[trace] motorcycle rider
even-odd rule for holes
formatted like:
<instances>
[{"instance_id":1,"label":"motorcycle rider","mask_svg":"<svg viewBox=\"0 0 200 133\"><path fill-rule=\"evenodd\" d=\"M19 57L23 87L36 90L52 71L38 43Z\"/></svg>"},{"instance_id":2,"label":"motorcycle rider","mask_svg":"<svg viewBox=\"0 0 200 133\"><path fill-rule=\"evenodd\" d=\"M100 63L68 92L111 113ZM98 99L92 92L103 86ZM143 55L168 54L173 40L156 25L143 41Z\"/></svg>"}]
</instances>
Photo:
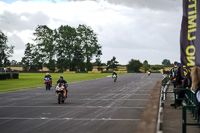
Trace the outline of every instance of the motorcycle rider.
<instances>
[{"instance_id":1,"label":"motorcycle rider","mask_svg":"<svg viewBox=\"0 0 200 133\"><path fill-rule=\"evenodd\" d=\"M115 74L116 77L115 77L117 80L117 73L114 71L113 72L112 77L113 79Z\"/></svg>"},{"instance_id":2,"label":"motorcycle rider","mask_svg":"<svg viewBox=\"0 0 200 133\"><path fill-rule=\"evenodd\" d=\"M46 78L50 79L50 85L52 88L52 78L50 74L48 73L47 72L44 78L45 81L45 77Z\"/></svg>"},{"instance_id":3,"label":"motorcycle rider","mask_svg":"<svg viewBox=\"0 0 200 133\"><path fill-rule=\"evenodd\" d=\"M59 83L63 83L64 85L64 87L66 91L66 98L68 93L67 86L68 88L67 80L66 82L63 78L63 76L60 76L58 81L56 83L56 87Z\"/></svg>"},{"instance_id":4,"label":"motorcycle rider","mask_svg":"<svg viewBox=\"0 0 200 133\"><path fill-rule=\"evenodd\" d=\"M115 74L116 76L117 78L117 73L114 71L113 70L112 78Z\"/></svg>"},{"instance_id":5,"label":"motorcycle rider","mask_svg":"<svg viewBox=\"0 0 200 133\"><path fill-rule=\"evenodd\" d=\"M148 76L150 76L151 72L150 68L148 71Z\"/></svg>"}]
</instances>

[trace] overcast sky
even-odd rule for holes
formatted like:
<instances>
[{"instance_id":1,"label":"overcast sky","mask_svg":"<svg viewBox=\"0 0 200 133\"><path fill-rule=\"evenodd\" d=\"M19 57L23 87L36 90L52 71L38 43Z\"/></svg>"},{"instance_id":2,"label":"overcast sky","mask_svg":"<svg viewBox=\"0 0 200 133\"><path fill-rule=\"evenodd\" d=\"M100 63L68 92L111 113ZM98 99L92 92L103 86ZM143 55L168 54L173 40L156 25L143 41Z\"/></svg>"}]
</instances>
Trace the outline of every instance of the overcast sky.
<instances>
[{"instance_id":1,"label":"overcast sky","mask_svg":"<svg viewBox=\"0 0 200 133\"><path fill-rule=\"evenodd\" d=\"M164 59L168 59L172 62L175 60L180 61L180 33L182 14L182 0L19 0L0 0L0 28L8 38L8 44L15 46L12 59L19 61L24 54L25 44L32 41L33 37L33 33L37 25L46 25L53 29L57 28L61 25L69 25L77 28L79 24L85 24L92 27L92 28L98 35L98 39L103 48L102 62L107 62L115 55L120 64L127 64L130 59L138 59L142 62L147 59L150 64L160 64Z\"/></svg>"}]
</instances>

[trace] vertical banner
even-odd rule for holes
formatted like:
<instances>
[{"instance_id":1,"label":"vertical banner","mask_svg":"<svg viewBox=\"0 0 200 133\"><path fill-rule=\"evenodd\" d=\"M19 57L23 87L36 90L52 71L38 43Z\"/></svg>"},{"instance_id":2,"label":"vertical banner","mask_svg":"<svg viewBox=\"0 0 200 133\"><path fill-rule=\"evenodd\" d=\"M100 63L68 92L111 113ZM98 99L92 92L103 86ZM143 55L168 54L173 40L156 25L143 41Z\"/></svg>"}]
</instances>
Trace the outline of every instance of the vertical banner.
<instances>
[{"instance_id":1,"label":"vertical banner","mask_svg":"<svg viewBox=\"0 0 200 133\"><path fill-rule=\"evenodd\" d=\"M182 71L182 75L183 77L187 77L190 75L190 71L193 66L200 66L200 4L199 2L200 0L183 0L183 13L181 29L180 45L181 51L181 57Z\"/></svg>"}]
</instances>

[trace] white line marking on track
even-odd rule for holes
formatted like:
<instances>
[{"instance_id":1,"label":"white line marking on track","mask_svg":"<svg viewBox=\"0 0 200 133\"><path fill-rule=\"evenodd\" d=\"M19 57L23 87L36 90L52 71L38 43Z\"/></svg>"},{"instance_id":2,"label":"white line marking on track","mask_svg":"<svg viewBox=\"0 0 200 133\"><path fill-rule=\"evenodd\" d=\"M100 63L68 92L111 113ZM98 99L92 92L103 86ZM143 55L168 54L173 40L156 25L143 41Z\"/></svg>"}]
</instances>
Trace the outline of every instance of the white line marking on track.
<instances>
[{"instance_id":1,"label":"white line marking on track","mask_svg":"<svg viewBox=\"0 0 200 133\"><path fill-rule=\"evenodd\" d=\"M117 96L128 96L141 95L151 95L149 94L136 94L137 92L137 90L134 90L133 93L129 94L112 94L110 93L106 95L110 96L114 95ZM70 94L70 96L85 96L83 95L87 96L87 94ZM96 94L98 95L102 95L101 92L100 94Z\"/></svg>"},{"instance_id":2,"label":"white line marking on track","mask_svg":"<svg viewBox=\"0 0 200 133\"><path fill-rule=\"evenodd\" d=\"M119 119L105 118L98 118L100 119L96 118L50 118L46 117L32 118L28 118L14 117L0 117L0 120L69 120L84 121L137 121L140 119Z\"/></svg>"},{"instance_id":3,"label":"white line marking on track","mask_svg":"<svg viewBox=\"0 0 200 133\"><path fill-rule=\"evenodd\" d=\"M83 99L81 100L92 101L100 100L107 101L111 100L118 101L132 101L137 100L135 101L144 100L149 100L147 99Z\"/></svg>"},{"instance_id":4,"label":"white line marking on track","mask_svg":"<svg viewBox=\"0 0 200 133\"><path fill-rule=\"evenodd\" d=\"M81 101L79 100L84 101L145 101L149 99L141 99L143 98L139 99L93 99L87 98L85 99L70 99L70 101ZM40 98L36 98L31 100L29 100L35 102L36 103L40 103L38 102L36 101L38 100L43 101L47 101L51 100L54 101L54 99L46 99ZM23 98L7 98L5 99L9 99L9 101L24 100Z\"/></svg>"},{"instance_id":5,"label":"white line marking on track","mask_svg":"<svg viewBox=\"0 0 200 133\"><path fill-rule=\"evenodd\" d=\"M143 109L146 107L118 107L104 106L0 106L0 108L106 108L104 109L110 108L125 109Z\"/></svg>"}]
</instances>

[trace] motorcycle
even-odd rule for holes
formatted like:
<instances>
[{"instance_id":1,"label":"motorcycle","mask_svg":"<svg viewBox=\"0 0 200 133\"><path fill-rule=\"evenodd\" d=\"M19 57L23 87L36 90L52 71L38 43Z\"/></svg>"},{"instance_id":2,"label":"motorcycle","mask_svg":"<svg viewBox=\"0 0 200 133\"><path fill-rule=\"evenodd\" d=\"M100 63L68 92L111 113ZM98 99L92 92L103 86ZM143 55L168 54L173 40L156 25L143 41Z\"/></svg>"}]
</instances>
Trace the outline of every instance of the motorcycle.
<instances>
[{"instance_id":1,"label":"motorcycle","mask_svg":"<svg viewBox=\"0 0 200 133\"><path fill-rule=\"evenodd\" d=\"M150 76L151 72L148 72L148 76Z\"/></svg>"},{"instance_id":2,"label":"motorcycle","mask_svg":"<svg viewBox=\"0 0 200 133\"><path fill-rule=\"evenodd\" d=\"M58 104L61 104L61 102L64 103L64 102L67 97L67 93L63 83L58 83L60 84L57 84L56 88L56 92L55 90L58 101Z\"/></svg>"},{"instance_id":3,"label":"motorcycle","mask_svg":"<svg viewBox=\"0 0 200 133\"><path fill-rule=\"evenodd\" d=\"M49 78L45 78L44 81L46 90L50 90L51 88L51 80Z\"/></svg>"},{"instance_id":4,"label":"motorcycle","mask_svg":"<svg viewBox=\"0 0 200 133\"><path fill-rule=\"evenodd\" d=\"M114 74L112 77L114 80L115 83L117 80L117 75Z\"/></svg>"}]
</instances>

